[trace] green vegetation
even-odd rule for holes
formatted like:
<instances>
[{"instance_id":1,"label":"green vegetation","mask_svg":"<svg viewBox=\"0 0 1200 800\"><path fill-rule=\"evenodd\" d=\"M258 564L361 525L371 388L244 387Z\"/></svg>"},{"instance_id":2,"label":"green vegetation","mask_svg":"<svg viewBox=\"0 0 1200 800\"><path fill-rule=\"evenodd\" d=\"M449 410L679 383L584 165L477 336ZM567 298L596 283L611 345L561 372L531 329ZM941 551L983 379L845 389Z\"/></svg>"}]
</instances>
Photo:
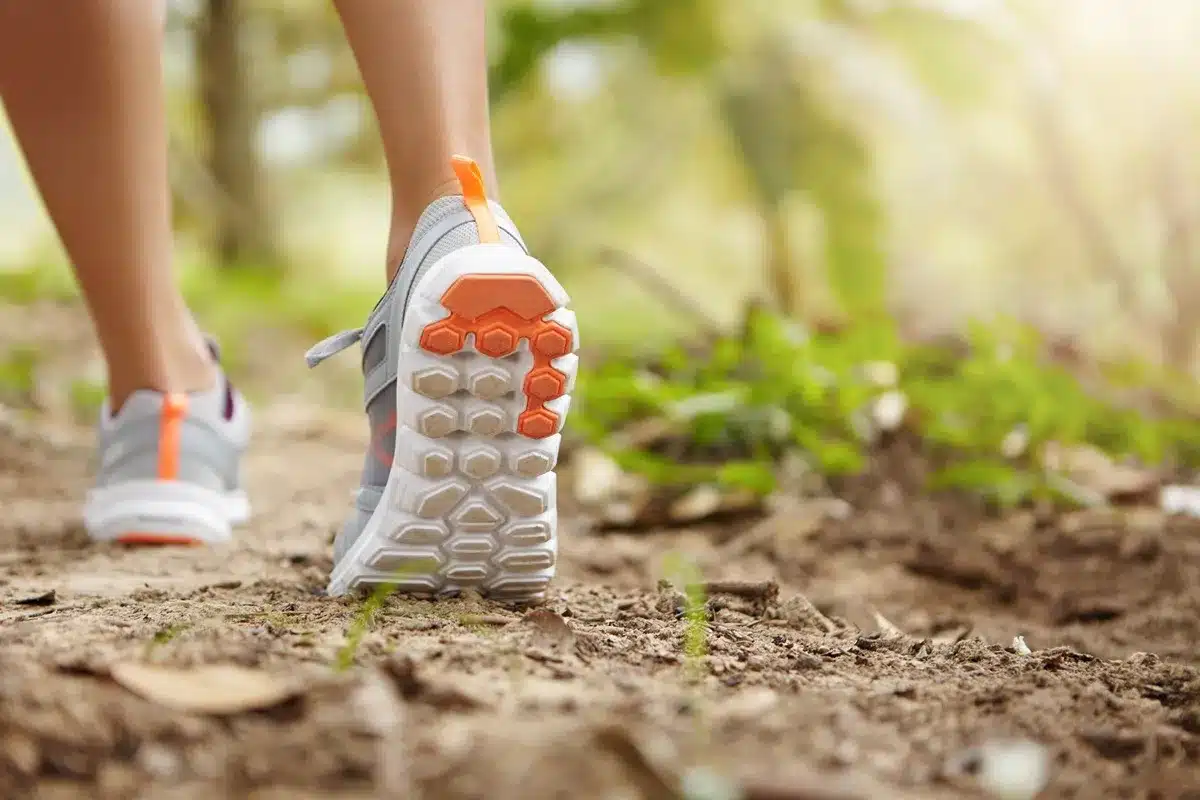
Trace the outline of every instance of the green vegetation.
<instances>
[{"instance_id":1,"label":"green vegetation","mask_svg":"<svg viewBox=\"0 0 1200 800\"><path fill-rule=\"evenodd\" d=\"M664 561L664 574L669 583L681 591L685 599L683 611L684 628L683 647L685 667L689 677L697 678L705 673L704 658L708 650L708 605L703 578L695 564L682 554L672 552Z\"/></svg>"},{"instance_id":2,"label":"green vegetation","mask_svg":"<svg viewBox=\"0 0 1200 800\"><path fill-rule=\"evenodd\" d=\"M191 628L191 624L185 623L175 623L166 626L158 630L154 635L146 644L144 650L144 654L147 658L155 650L169 643Z\"/></svg>"},{"instance_id":3,"label":"green vegetation","mask_svg":"<svg viewBox=\"0 0 1200 800\"><path fill-rule=\"evenodd\" d=\"M775 489L777 469L789 453L799 455L825 476L852 475L862 470L879 434L900 430L918 436L936 469L929 488L977 491L1003 507L1037 499L1075 502L1043 460L1048 446L1092 445L1116 459L1130 459L1149 466L1200 466L1200 425L1178 403L1171 413L1150 414L1117 401L1115 385L1087 386L1067 367L1053 362L1039 336L1030 329L1012 325L974 325L964 341L965 355L948 347L904 343L889 324L810 334L772 314L754 313L742 335L720 338L698 353L675 347L650 365L617 357L581 375L573 426L623 466L661 484L685 486L703 481L766 493ZM615 434L647 420L659 420L669 431L664 444L633 449ZM874 419L881 397L905 403L901 419ZM1139 373L1143 386L1154 386L1150 372L1128 366L1124 373ZM871 373L894 372L895 381Z\"/></svg>"},{"instance_id":4,"label":"green vegetation","mask_svg":"<svg viewBox=\"0 0 1200 800\"><path fill-rule=\"evenodd\" d=\"M39 350L31 346L17 346L0 355L0 396L8 398L9 403L22 405L31 401L35 389L37 368L40 360Z\"/></svg>"},{"instance_id":5,"label":"green vegetation","mask_svg":"<svg viewBox=\"0 0 1200 800\"><path fill-rule=\"evenodd\" d=\"M356 662L358 649L380 610L384 607L388 598L397 589L394 583L384 583L376 586L370 595L364 600L353 618L344 643L338 652L335 663L335 670L339 672L350 669Z\"/></svg>"}]
</instances>

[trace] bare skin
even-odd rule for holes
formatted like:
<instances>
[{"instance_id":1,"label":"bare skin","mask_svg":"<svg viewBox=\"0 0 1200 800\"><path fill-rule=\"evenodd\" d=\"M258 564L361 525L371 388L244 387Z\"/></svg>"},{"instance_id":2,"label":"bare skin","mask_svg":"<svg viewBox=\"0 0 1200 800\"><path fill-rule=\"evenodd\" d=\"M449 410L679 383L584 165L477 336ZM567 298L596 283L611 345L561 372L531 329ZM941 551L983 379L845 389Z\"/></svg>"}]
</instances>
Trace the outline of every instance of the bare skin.
<instances>
[{"instance_id":1,"label":"bare skin","mask_svg":"<svg viewBox=\"0 0 1200 800\"><path fill-rule=\"evenodd\" d=\"M484 0L334 0L379 121L392 190L392 216L387 257L388 280L393 279L418 218L428 204L439 197L458 193L458 185L449 165L452 154L466 154L478 162L487 186L496 187L489 125Z\"/></svg>"},{"instance_id":2,"label":"bare skin","mask_svg":"<svg viewBox=\"0 0 1200 800\"><path fill-rule=\"evenodd\" d=\"M86 300L107 362L111 403L117 409L134 390L200 391L215 383L215 369L200 333L186 307L173 272L163 78L161 73L162 7L137 0L75 0L71 2L0 2L0 96L35 180L71 260Z\"/></svg>"},{"instance_id":3,"label":"bare skin","mask_svg":"<svg viewBox=\"0 0 1200 800\"><path fill-rule=\"evenodd\" d=\"M0 2L0 97L85 295L108 366L110 399L115 410L135 390L198 391L212 386L216 374L201 335L182 298L172 267L171 203L167 173L167 141L162 71L163 5L132 0L76 0L72 2ZM392 189L393 209L387 256L387 280L393 279L419 215L432 200L458 191L449 163L452 154L468 154L479 163L488 186L496 186L489 130L484 1L477 0L335 0L379 121Z\"/></svg>"}]
</instances>

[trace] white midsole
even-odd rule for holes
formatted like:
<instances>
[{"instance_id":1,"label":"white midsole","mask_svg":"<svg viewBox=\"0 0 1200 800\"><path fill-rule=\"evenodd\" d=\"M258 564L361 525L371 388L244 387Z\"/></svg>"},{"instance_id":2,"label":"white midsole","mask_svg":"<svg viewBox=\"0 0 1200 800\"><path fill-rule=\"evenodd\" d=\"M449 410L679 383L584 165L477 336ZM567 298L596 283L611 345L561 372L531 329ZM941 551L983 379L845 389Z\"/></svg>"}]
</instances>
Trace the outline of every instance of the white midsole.
<instances>
[{"instance_id":1,"label":"white midsole","mask_svg":"<svg viewBox=\"0 0 1200 800\"><path fill-rule=\"evenodd\" d=\"M211 544L228 542L232 536L232 526L245 522L249 516L249 503L243 491L222 493L198 485L177 481L141 480L91 490L86 498L83 515L85 526L91 538L102 541L113 541L131 533L148 533L184 537Z\"/></svg>"}]
</instances>

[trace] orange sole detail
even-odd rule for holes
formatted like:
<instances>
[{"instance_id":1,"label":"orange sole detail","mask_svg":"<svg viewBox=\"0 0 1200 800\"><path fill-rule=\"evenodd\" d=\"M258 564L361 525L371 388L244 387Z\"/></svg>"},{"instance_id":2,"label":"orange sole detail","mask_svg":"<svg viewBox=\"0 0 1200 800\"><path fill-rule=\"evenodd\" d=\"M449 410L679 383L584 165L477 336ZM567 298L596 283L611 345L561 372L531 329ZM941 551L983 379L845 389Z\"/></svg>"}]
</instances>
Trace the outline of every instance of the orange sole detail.
<instances>
[{"instance_id":1,"label":"orange sole detail","mask_svg":"<svg viewBox=\"0 0 1200 800\"><path fill-rule=\"evenodd\" d=\"M179 534L166 534L142 532L131 532L115 538L118 543L131 545L166 546L200 546L204 543L195 538Z\"/></svg>"},{"instance_id":2,"label":"orange sole detail","mask_svg":"<svg viewBox=\"0 0 1200 800\"><path fill-rule=\"evenodd\" d=\"M554 300L538 280L530 275L495 274L469 274L458 278L441 297L441 304L452 313L450 317L425 327L420 338L420 348L437 355L450 355L462 349L468 334L474 334L477 351L494 359L514 354L521 339L528 340L534 362L522 385L527 398L525 409L518 418L516 431L527 438L542 439L554 434L559 422L558 415L546 407L546 403L566 394L568 377L551 365L552 359L569 354L573 345L572 332L560 324L542 319L557 308Z\"/></svg>"}]
</instances>

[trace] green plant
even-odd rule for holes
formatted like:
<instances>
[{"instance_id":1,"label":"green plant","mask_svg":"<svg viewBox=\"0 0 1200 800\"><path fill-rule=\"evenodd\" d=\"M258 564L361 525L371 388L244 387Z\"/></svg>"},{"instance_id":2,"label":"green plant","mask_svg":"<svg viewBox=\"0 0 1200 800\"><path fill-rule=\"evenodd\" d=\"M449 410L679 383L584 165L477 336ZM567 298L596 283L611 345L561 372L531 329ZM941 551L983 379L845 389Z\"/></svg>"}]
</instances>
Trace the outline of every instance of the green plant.
<instances>
[{"instance_id":1,"label":"green plant","mask_svg":"<svg viewBox=\"0 0 1200 800\"><path fill-rule=\"evenodd\" d=\"M707 598L703 579L694 562L677 553L670 553L664 559L663 573L669 582L683 593L685 600L683 611L684 629L683 644L685 667L690 677L697 678L702 674L704 667L703 659L707 653L708 621Z\"/></svg>"},{"instance_id":2,"label":"green plant","mask_svg":"<svg viewBox=\"0 0 1200 800\"><path fill-rule=\"evenodd\" d=\"M379 611L383 608L388 598L397 588L396 583L383 583L376 586L369 596L363 601L358 611L353 618L344 643L337 653L334 669L339 672L347 670L353 666L357 657L357 652L365 636Z\"/></svg>"},{"instance_id":3,"label":"green plant","mask_svg":"<svg viewBox=\"0 0 1200 800\"><path fill-rule=\"evenodd\" d=\"M24 305L43 300L64 301L78 297L78 291L70 272L65 266L47 262L37 262L23 268L0 270L0 300L17 305Z\"/></svg>"},{"instance_id":4,"label":"green plant","mask_svg":"<svg viewBox=\"0 0 1200 800\"><path fill-rule=\"evenodd\" d=\"M37 349L31 346L19 346L9 349L0 361L0 394L9 396L19 403L26 404L32 399L35 388L37 370L41 361L41 357Z\"/></svg>"},{"instance_id":5,"label":"green plant","mask_svg":"<svg viewBox=\"0 0 1200 800\"><path fill-rule=\"evenodd\" d=\"M189 629L192 625L185 623L174 623L159 629L147 643L144 649L147 656L156 649L169 643Z\"/></svg>"}]
</instances>

